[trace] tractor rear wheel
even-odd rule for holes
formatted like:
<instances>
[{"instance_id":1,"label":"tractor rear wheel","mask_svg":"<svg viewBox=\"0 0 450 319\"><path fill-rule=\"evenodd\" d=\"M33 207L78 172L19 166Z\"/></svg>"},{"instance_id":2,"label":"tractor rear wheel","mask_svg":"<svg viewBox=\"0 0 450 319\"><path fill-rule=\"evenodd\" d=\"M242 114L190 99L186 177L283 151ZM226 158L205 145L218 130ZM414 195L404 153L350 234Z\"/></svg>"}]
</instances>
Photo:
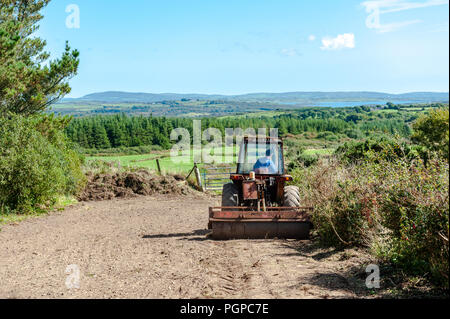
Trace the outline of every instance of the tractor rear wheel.
<instances>
[{"instance_id":1,"label":"tractor rear wheel","mask_svg":"<svg viewBox=\"0 0 450 319\"><path fill-rule=\"evenodd\" d=\"M286 186L284 190L283 206L288 207L300 207L300 195L299 188L295 186Z\"/></svg>"},{"instance_id":2,"label":"tractor rear wheel","mask_svg":"<svg viewBox=\"0 0 450 319\"><path fill-rule=\"evenodd\" d=\"M238 207L239 203L238 202L239 193L238 189L235 184L231 182L231 183L226 184L223 186L222 201L222 207Z\"/></svg>"}]
</instances>

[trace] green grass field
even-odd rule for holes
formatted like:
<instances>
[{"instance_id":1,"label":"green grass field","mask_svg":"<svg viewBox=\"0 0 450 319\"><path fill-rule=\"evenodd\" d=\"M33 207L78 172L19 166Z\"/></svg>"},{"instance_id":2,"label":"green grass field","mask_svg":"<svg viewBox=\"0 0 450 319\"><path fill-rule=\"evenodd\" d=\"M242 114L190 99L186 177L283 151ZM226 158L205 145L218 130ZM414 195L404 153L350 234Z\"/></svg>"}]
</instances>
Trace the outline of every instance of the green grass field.
<instances>
[{"instance_id":1,"label":"green grass field","mask_svg":"<svg viewBox=\"0 0 450 319\"><path fill-rule=\"evenodd\" d=\"M115 162L120 164L121 168L144 168L153 171L157 172L157 163L156 159L159 158L161 169L164 174L173 173L171 174L180 173L184 173L189 172L192 168L194 164L192 160L188 157L181 158L179 162L172 161L171 157L163 157L159 154L147 154L143 155L138 155L116 156L105 156L107 157L100 156L90 157L86 160L90 161L95 160L99 160L111 163Z\"/></svg>"},{"instance_id":2,"label":"green grass field","mask_svg":"<svg viewBox=\"0 0 450 319\"><path fill-rule=\"evenodd\" d=\"M159 156L155 154L143 154L145 155L141 155L111 156L97 156L89 157L88 160L101 160L107 162L119 162L121 165L126 167L131 166L149 161L153 161Z\"/></svg>"},{"instance_id":3,"label":"green grass field","mask_svg":"<svg viewBox=\"0 0 450 319\"><path fill-rule=\"evenodd\" d=\"M194 167L194 159L190 156L181 156L174 159L170 158L170 152L166 152L162 153L161 152L153 154L114 156L94 156L86 158L88 161L99 160L110 163L118 163L123 168L142 168L157 172L157 163L156 159L159 159L161 170L163 174L174 174L178 173L183 174L187 174ZM305 151L305 154L310 155L331 155L335 150L331 148L324 149L309 149ZM228 148L224 148L223 155L232 155L235 148L229 147ZM200 169L203 165L199 165Z\"/></svg>"},{"instance_id":4,"label":"green grass field","mask_svg":"<svg viewBox=\"0 0 450 319\"><path fill-rule=\"evenodd\" d=\"M88 161L99 160L110 163L119 163L122 168L143 168L157 172L157 163L156 159L159 159L162 173L165 174L188 173L194 166L194 159L190 156L182 156L172 159L170 156L170 152L163 152L165 153L146 154L142 155L106 156L94 156L86 158ZM231 155L233 152L233 147L229 147L223 149L223 154Z\"/></svg>"}]
</instances>

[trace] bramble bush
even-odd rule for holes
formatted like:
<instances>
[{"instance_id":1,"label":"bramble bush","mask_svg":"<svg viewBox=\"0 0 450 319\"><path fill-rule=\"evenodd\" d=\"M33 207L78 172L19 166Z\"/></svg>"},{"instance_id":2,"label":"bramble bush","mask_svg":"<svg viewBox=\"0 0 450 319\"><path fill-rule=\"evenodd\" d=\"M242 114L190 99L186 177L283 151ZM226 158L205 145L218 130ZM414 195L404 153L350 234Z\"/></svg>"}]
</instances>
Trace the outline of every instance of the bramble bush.
<instances>
[{"instance_id":1,"label":"bramble bush","mask_svg":"<svg viewBox=\"0 0 450 319\"><path fill-rule=\"evenodd\" d=\"M387 136L381 136L377 137L372 137L362 141L357 141L347 142L340 146L335 152L342 162L353 163L360 161L371 160L371 161L384 160L391 160L400 158L415 159L421 158L427 161L428 157L424 153L423 147L417 145L413 145L404 140Z\"/></svg>"},{"instance_id":2,"label":"bramble bush","mask_svg":"<svg viewBox=\"0 0 450 319\"><path fill-rule=\"evenodd\" d=\"M335 246L364 246L372 248L378 256L395 264L412 274L429 274L443 286L448 286L449 259L449 165L446 160L438 158L431 159L425 164L421 159L410 160L402 156L387 158L381 153L372 152L366 160L350 164L337 158L322 160L316 165L306 169L300 169L294 172L295 181L300 187L304 204L315 207L313 222L323 243Z\"/></svg>"},{"instance_id":3,"label":"bramble bush","mask_svg":"<svg viewBox=\"0 0 450 319\"><path fill-rule=\"evenodd\" d=\"M37 115L26 117L19 115L8 114L10 115L0 117L0 211L15 211L21 213L25 213L38 210L52 205L60 195L67 195L76 193L83 186L84 176L81 170L82 159L74 146L69 143L62 130L70 119L41 115Z\"/></svg>"},{"instance_id":4,"label":"bramble bush","mask_svg":"<svg viewBox=\"0 0 450 319\"><path fill-rule=\"evenodd\" d=\"M373 178L379 181L375 186L375 190L378 194L378 210L381 217L381 223L389 232L389 237L385 244L375 244L378 252L382 256L406 269L411 273L420 274L430 273L436 280L448 286L449 263L449 245L448 241L449 233L449 165L444 159L430 159L426 166L421 160L411 163L400 161L375 165L372 170Z\"/></svg>"},{"instance_id":5,"label":"bramble bush","mask_svg":"<svg viewBox=\"0 0 450 319\"><path fill-rule=\"evenodd\" d=\"M369 245L372 234L376 228L377 215L373 213L373 190L367 185L366 177L357 166L347 166L334 158L329 160L322 159L315 165L307 169L298 170L293 173L295 183L299 185L303 204L316 208L313 217L313 222L322 242L327 245L338 246L347 246L354 245L359 246Z\"/></svg>"},{"instance_id":6,"label":"bramble bush","mask_svg":"<svg viewBox=\"0 0 450 319\"><path fill-rule=\"evenodd\" d=\"M319 160L319 156L317 155L307 154L301 153L303 154L297 155L294 159L294 160L289 163L288 168L291 172L292 171L299 168L305 167L309 167L316 164Z\"/></svg>"}]
</instances>

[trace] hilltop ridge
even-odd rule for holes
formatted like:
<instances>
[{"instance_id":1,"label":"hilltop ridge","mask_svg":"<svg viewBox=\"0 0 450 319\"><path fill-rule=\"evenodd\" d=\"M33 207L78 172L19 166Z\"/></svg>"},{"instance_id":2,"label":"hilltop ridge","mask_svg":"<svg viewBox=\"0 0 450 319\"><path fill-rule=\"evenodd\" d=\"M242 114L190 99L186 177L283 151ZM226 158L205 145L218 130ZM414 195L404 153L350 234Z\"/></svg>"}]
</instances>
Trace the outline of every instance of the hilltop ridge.
<instances>
[{"instance_id":1,"label":"hilltop ridge","mask_svg":"<svg viewBox=\"0 0 450 319\"><path fill-rule=\"evenodd\" d=\"M106 92L99 92L86 95L80 98L71 98L63 99L60 103L89 102L118 103L153 103L165 101L174 101L186 99L193 100L217 100L247 102L264 102L273 103L277 102L290 103L297 103L301 104L311 102L347 101L348 102L353 101L357 102L362 101L375 101L382 100L401 101L412 100L418 102L445 102L449 100L449 92L414 92L398 94L375 92L353 91L355 92L297 92L275 93L253 93L237 95L203 94L157 93L138 93L118 91L108 91Z\"/></svg>"}]
</instances>

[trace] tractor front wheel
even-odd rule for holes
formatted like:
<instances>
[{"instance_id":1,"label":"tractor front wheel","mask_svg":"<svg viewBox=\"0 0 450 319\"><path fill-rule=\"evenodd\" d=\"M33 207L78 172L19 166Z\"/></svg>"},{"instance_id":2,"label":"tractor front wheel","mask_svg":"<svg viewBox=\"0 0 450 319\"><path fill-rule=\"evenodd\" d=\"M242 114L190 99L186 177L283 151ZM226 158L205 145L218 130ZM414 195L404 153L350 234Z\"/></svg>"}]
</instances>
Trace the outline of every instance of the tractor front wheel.
<instances>
[{"instance_id":1,"label":"tractor front wheel","mask_svg":"<svg viewBox=\"0 0 450 319\"><path fill-rule=\"evenodd\" d=\"M300 207L300 195L299 188L295 186L286 186L284 190L283 206L288 207Z\"/></svg>"},{"instance_id":2,"label":"tractor front wheel","mask_svg":"<svg viewBox=\"0 0 450 319\"><path fill-rule=\"evenodd\" d=\"M239 202L239 193L238 189L234 183L228 183L223 186L222 201L222 207L238 207L239 205L238 200Z\"/></svg>"}]
</instances>

